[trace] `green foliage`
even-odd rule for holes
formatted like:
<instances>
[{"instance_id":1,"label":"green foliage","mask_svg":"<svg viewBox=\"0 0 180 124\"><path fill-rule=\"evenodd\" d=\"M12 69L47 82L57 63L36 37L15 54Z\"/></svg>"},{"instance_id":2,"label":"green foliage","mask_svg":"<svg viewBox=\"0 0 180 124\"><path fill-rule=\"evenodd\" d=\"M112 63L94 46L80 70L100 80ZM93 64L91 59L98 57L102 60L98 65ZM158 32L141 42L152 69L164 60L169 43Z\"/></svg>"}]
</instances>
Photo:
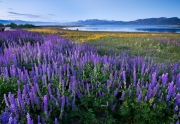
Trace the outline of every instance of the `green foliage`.
<instances>
[{"instance_id":1,"label":"green foliage","mask_svg":"<svg viewBox=\"0 0 180 124\"><path fill-rule=\"evenodd\" d=\"M7 24L6 27L9 27L14 28L18 27L18 25L14 23L9 23L11 24Z\"/></svg>"},{"instance_id":2,"label":"green foliage","mask_svg":"<svg viewBox=\"0 0 180 124\"><path fill-rule=\"evenodd\" d=\"M4 27L5 26L1 23L0 22L0 27Z\"/></svg>"},{"instance_id":3,"label":"green foliage","mask_svg":"<svg viewBox=\"0 0 180 124\"><path fill-rule=\"evenodd\" d=\"M31 24L22 24L18 25L18 27L25 28L32 28L37 27L35 25Z\"/></svg>"},{"instance_id":4,"label":"green foliage","mask_svg":"<svg viewBox=\"0 0 180 124\"><path fill-rule=\"evenodd\" d=\"M103 83L107 83L105 82L109 79L109 75L110 73L109 68L107 69L105 73L104 73L102 69L103 69L104 65L101 63L97 63L95 67L93 62L87 62L83 67L83 73L81 74L81 78L85 81L93 83L99 82Z\"/></svg>"},{"instance_id":5,"label":"green foliage","mask_svg":"<svg viewBox=\"0 0 180 124\"><path fill-rule=\"evenodd\" d=\"M5 106L4 98L4 94L6 94L6 97L9 92L10 92L14 94L17 94L18 84L17 85L17 80L15 78L11 79L7 79L9 80L1 78L0 79L0 113L2 109L3 110Z\"/></svg>"},{"instance_id":6,"label":"green foliage","mask_svg":"<svg viewBox=\"0 0 180 124\"><path fill-rule=\"evenodd\" d=\"M32 24L23 24L17 25L17 24L12 22L12 23L5 25L4 25L0 23L0 27L5 27L3 26L14 28L35 28L36 26Z\"/></svg>"},{"instance_id":7,"label":"green foliage","mask_svg":"<svg viewBox=\"0 0 180 124\"><path fill-rule=\"evenodd\" d=\"M180 45L179 41L180 35L174 36L170 34L165 37L165 36L158 35L153 37L154 36L138 37L124 37L126 38L120 37L105 37L100 39L89 41L89 43L94 44L104 44L102 48L98 50L98 53L101 55L109 55L110 53L109 49L111 48L118 53L121 51L131 51L133 55L139 55L143 56L154 57L155 54L156 56L156 62L161 63L167 63L169 60L172 64L173 63L179 62L180 57L180 53L179 48L180 50ZM139 35L142 33L138 33Z\"/></svg>"}]
</instances>

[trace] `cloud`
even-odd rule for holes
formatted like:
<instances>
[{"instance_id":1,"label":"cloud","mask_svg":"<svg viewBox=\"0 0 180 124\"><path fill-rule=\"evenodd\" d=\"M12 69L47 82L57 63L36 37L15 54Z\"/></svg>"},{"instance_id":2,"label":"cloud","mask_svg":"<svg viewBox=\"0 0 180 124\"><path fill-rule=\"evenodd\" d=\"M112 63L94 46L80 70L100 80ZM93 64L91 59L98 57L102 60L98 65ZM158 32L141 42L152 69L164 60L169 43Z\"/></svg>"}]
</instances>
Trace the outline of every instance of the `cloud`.
<instances>
[{"instance_id":1,"label":"cloud","mask_svg":"<svg viewBox=\"0 0 180 124\"><path fill-rule=\"evenodd\" d=\"M55 16L57 15L51 14L46 14L49 16Z\"/></svg>"},{"instance_id":2,"label":"cloud","mask_svg":"<svg viewBox=\"0 0 180 124\"><path fill-rule=\"evenodd\" d=\"M8 11L9 14L18 16L22 16L32 18L40 18L41 16L40 15L28 14L18 13L10 11L9 13Z\"/></svg>"},{"instance_id":3,"label":"cloud","mask_svg":"<svg viewBox=\"0 0 180 124\"><path fill-rule=\"evenodd\" d=\"M15 10L12 8L7 8L10 10Z\"/></svg>"}]
</instances>

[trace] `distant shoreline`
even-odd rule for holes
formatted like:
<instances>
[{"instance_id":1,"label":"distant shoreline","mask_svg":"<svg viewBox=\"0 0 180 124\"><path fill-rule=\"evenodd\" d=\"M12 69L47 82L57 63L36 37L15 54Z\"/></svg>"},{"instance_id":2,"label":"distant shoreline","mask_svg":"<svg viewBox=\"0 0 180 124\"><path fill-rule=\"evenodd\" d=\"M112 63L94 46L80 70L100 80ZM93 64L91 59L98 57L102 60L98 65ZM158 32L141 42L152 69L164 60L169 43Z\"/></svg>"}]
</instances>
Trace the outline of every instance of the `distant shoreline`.
<instances>
[{"instance_id":1,"label":"distant shoreline","mask_svg":"<svg viewBox=\"0 0 180 124\"><path fill-rule=\"evenodd\" d=\"M180 33L168 32L150 32L144 31L140 32L126 31L89 31L85 30L87 31L83 30L72 30L68 28L75 27L85 27L82 25L67 25L59 26L61 25L53 26L48 25L46 26L38 26L35 28L41 28L54 29L63 31L67 31L70 32L68 31L73 32L83 32L98 33L129 33L140 34L138 33L147 34L153 34L151 33L160 34L169 34L167 33L172 34L180 34Z\"/></svg>"},{"instance_id":2,"label":"distant shoreline","mask_svg":"<svg viewBox=\"0 0 180 124\"><path fill-rule=\"evenodd\" d=\"M71 26L57 26L62 30L79 31L83 31L88 32L86 31L93 32L130 32L147 33L180 33L180 28L179 26L169 25L75 25Z\"/></svg>"}]
</instances>

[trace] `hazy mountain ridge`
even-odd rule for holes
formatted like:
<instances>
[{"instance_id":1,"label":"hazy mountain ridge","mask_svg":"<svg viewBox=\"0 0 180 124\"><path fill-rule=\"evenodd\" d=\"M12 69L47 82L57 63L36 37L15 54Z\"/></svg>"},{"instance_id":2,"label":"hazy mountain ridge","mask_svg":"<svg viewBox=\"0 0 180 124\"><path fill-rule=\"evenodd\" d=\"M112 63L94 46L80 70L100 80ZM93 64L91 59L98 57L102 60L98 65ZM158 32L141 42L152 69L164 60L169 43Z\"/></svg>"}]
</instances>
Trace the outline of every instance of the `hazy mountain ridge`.
<instances>
[{"instance_id":1,"label":"hazy mountain ridge","mask_svg":"<svg viewBox=\"0 0 180 124\"><path fill-rule=\"evenodd\" d=\"M0 23L4 24L8 24L14 22L12 23L21 24L25 24L42 25L176 25L180 26L180 19L176 17L169 18L163 17L160 18L154 18L140 19L132 21L121 21L107 20L91 19L85 20L81 20L74 22L68 22L64 23L56 22L48 22L32 21L15 20L0 20Z\"/></svg>"},{"instance_id":2,"label":"hazy mountain ridge","mask_svg":"<svg viewBox=\"0 0 180 124\"><path fill-rule=\"evenodd\" d=\"M104 25L180 25L180 19L176 17L168 18L163 17L159 18L154 18L140 19L133 21L117 21L111 20L113 21L104 20L92 19L83 21L81 20L77 22L74 22L74 24L87 25L101 25L99 24Z\"/></svg>"}]
</instances>

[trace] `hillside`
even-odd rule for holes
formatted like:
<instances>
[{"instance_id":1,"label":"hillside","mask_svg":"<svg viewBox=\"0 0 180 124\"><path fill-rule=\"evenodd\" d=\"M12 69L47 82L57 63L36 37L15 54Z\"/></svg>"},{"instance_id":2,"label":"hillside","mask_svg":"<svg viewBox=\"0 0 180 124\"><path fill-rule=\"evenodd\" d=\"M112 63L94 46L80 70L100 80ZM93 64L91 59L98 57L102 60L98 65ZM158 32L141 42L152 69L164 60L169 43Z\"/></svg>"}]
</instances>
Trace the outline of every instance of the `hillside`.
<instances>
[{"instance_id":1,"label":"hillside","mask_svg":"<svg viewBox=\"0 0 180 124\"><path fill-rule=\"evenodd\" d=\"M64 23L56 22L45 22L31 21L15 20L0 20L0 23L5 24L5 25L14 22L12 23L21 24L25 24L42 25L176 25L180 26L180 19L176 17L169 18L163 17L159 18L154 18L140 19L132 21L121 21L107 20L91 19L85 20L81 20L74 22L68 22Z\"/></svg>"},{"instance_id":2,"label":"hillside","mask_svg":"<svg viewBox=\"0 0 180 124\"><path fill-rule=\"evenodd\" d=\"M160 18L154 18L140 19L132 21L116 21L112 20L112 21L107 20L103 20L93 19L82 21L81 19L80 21L74 22L74 24L85 25L101 25L99 24L104 25L180 25L180 19L176 17L168 18L162 17Z\"/></svg>"}]
</instances>

